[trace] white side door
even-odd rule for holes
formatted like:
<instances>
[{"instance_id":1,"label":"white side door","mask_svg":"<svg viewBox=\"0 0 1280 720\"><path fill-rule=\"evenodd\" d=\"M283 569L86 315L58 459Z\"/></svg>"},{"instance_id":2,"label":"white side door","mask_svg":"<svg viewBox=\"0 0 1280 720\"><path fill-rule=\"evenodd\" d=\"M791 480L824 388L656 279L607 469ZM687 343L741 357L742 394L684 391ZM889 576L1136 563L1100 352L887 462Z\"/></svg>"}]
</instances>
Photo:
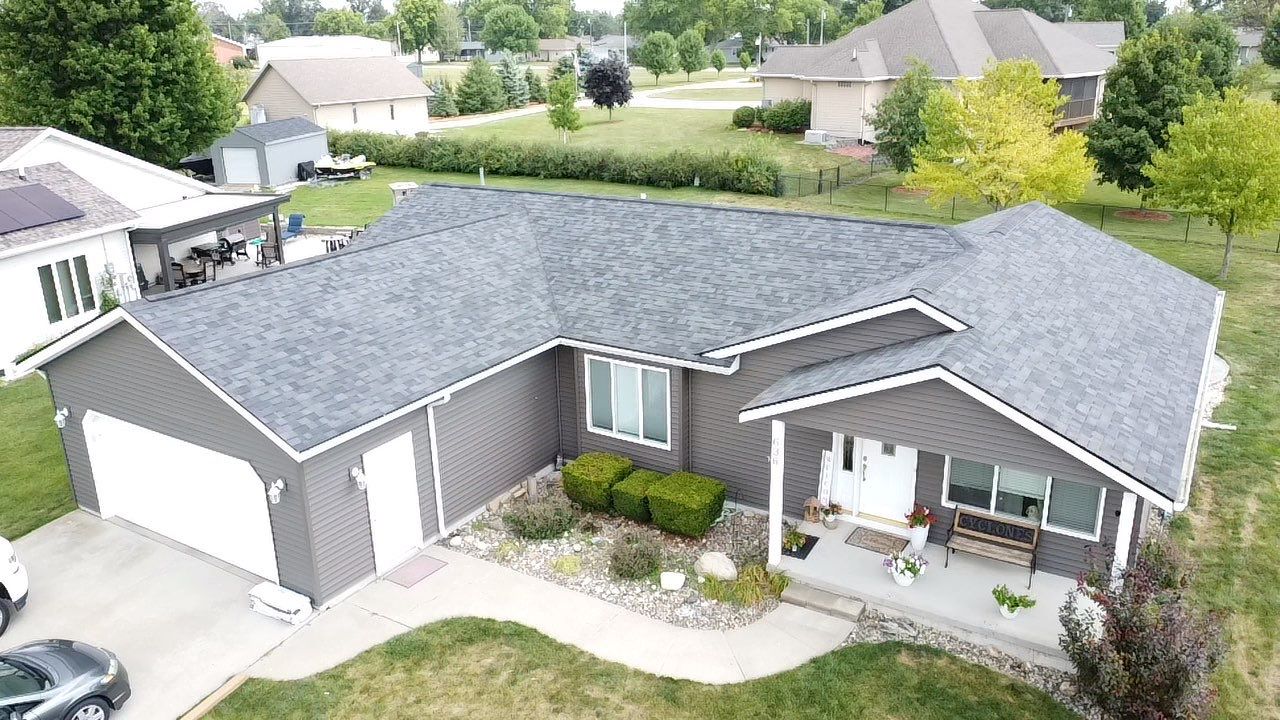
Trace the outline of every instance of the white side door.
<instances>
[{"instance_id":1,"label":"white side door","mask_svg":"<svg viewBox=\"0 0 1280 720\"><path fill-rule=\"evenodd\" d=\"M914 504L918 451L914 448L861 438L858 443L861 455L858 513L898 524L904 522L906 514L912 511Z\"/></svg>"},{"instance_id":2,"label":"white side door","mask_svg":"<svg viewBox=\"0 0 1280 720\"><path fill-rule=\"evenodd\" d=\"M257 151L253 148L244 148L224 147L222 151L225 174L225 182L229 184L261 184L261 179Z\"/></svg>"},{"instance_id":3,"label":"white side door","mask_svg":"<svg viewBox=\"0 0 1280 720\"><path fill-rule=\"evenodd\" d=\"M365 477L376 573L382 575L395 568L421 548L424 542L412 432L407 432L365 453L362 458Z\"/></svg>"},{"instance_id":4,"label":"white side door","mask_svg":"<svg viewBox=\"0 0 1280 720\"><path fill-rule=\"evenodd\" d=\"M857 507L858 495L858 468L856 464L858 459L857 439L851 435L835 434L833 439L832 460L834 470L830 501L841 506L846 513L852 514Z\"/></svg>"}]
</instances>

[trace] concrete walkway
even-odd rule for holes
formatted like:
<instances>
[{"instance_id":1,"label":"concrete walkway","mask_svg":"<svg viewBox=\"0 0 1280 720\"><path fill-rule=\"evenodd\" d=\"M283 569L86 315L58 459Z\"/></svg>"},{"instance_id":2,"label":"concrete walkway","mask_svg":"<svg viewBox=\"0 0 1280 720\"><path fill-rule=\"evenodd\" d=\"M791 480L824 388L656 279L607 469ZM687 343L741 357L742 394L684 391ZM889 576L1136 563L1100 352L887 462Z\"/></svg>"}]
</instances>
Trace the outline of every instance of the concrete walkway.
<instances>
[{"instance_id":1,"label":"concrete walkway","mask_svg":"<svg viewBox=\"0 0 1280 720\"><path fill-rule=\"evenodd\" d=\"M561 586L433 545L424 553L447 562L447 566L408 589L380 579L314 619L248 670L250 676L284 680L297 679L328 669L406 630L447 618L474 616L521 623L601 658L654 674L712 684L734 683L782 672L838 648L852 628L852 623L792 605L782 605L755 624L727 631L708 631L679 628Z\"/></svg>"}]
</instances>

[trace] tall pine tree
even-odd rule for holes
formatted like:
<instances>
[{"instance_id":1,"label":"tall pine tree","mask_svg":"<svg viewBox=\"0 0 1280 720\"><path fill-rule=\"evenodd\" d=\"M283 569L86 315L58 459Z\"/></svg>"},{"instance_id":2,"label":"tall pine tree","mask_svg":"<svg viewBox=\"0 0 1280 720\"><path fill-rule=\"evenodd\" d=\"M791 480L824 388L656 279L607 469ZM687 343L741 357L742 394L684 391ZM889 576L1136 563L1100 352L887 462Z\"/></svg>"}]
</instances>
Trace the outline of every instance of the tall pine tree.
<instances>
[{"instance_id":1,"label":"tall pine tree","mask_svg":"<svg viewBox=\"0 0 1280 720\"><path fill-rule=\"evenodd\" d=\"M508 108L520 108L529 104L530 98L530 90L526 78L526 72L511 59L509 55L503 59L498 69L498 74L502 82Z\"/></svg>"}]
</instances>

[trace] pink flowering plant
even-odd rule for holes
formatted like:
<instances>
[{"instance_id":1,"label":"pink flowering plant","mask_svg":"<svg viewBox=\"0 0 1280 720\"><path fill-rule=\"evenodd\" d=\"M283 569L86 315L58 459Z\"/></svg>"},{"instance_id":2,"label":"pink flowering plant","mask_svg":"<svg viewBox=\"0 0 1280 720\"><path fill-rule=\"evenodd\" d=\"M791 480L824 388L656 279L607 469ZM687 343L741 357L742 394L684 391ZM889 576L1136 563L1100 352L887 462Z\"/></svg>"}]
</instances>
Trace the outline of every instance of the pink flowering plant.
<instances>
[{"instance_id":1,"label":"pink flowering plant","mask_svg":"<svg viewBox=\"0 0 1280 720\"><path fill-rule=\"evenodd\" d=\"M905 515L908 527L912 528L921 527L930 527L937 522L938 518L930 509L920 504L916 504L912 512Z\"/></svg>"},{"instance_id":2,"label":"pink flowering plant","mask_svg":"<svg viewBox=\"0 0 1280 720\"><path fill-rule=\"evenodd\" d=\"M928 565L928 561L921 554L911 553L895 553L883 559L882 564L890 574L908 575L914 578L919 577Z\"/></svg>"}]
</instances>

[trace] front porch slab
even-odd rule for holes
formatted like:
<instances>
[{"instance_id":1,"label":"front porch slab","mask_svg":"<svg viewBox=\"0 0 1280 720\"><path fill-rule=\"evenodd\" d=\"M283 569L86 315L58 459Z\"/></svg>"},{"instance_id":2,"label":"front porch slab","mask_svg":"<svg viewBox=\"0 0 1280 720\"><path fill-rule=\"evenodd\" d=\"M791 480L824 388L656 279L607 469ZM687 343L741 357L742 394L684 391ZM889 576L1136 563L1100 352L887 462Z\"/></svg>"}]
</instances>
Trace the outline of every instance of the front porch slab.
<instances>
[{"instance_id":1,"label":"front porch slab","mask_svg":"<svg viewBox=\"0 0 1280 720\"><path fill-rule=\"evenodd\" d=\"M1024 568L959 553L952 556L949 567L944 568L946 549L930 543L924 553L930 564L925 572L910 588L899 587L882 566L883 555L844 543L856 526L842 521L834 531L817 524L801 523L800 530L821 538L806 560L783 556L780 566L793 580L819 589L851 597L884 614L905 616L974 643L991 645L1030 662L1065 669L1069 666L1057 643L1062 630L1057 611L1076 587L1076 580L1037 571L1030 591L1025 590L1029 573ZM990 590L1004 583L1017 593L1028 593L1038 601L1035 608L1023 610L1015 621L1002 618Z\"/></svg>"}]
</instances>

